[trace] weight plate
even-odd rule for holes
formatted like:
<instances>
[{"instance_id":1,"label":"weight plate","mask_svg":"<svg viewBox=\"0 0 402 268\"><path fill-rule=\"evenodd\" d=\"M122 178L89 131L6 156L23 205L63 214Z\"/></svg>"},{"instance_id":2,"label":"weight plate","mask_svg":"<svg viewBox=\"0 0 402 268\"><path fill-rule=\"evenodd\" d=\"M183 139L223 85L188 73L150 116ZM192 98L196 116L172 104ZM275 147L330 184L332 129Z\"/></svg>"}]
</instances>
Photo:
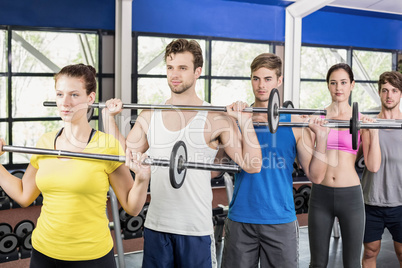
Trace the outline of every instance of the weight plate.
<instances>
[{"instance_id":1,"label":"weight plate","mask_svg":"<svg viewBox=\"0 0 402 268\"><path fill-rule=\"evenodd\" d=\"M24 171L20 170L16 170L12 172L11 173L11 174L21 179L22 179L23 175L24 175Z\"/></svg>"},{"instance_id":2,"label":"weight plate","mask_svg":"<svg viewBox=\"0 0 402 268\"><path fill-rule=\"evenodd\" d=\"M18 244L18 238L15 234L11 233L9 234L7 234L0 238L0 253L5 254L7 254L13 251L17 248Z\"/></svg>"},{"instance_id":3,"label":"weight plate","mask_svg":"<svg viewBox=\"0 0 402 268\"><path fill-rule=\"evenodd\" d=\"M148 210L149 204L147 201L144 206L143 207L143 208L139 214L139 216L140 216L144 219L146 219L146 217Z\"/></svg>"},{"instance_id":4,"label":"weight plate","mask_svg":"<svg viewBox=\"0 0 402 268\"><path fill-rule=\"evenodd\" d=\"M187 162L187 151L185 143L183 141L179 141L177 142L176 142L172 150L170 158L169 173L170 181L173 188L177 189L181 187L184 182L186 174L187 169L182 165Z\"/></svg>"},{"instance_id":5,"label":"weight plate","mask_svg":"<svg viewBox=\"0 0 402 268\"><path fill-rule=\"evenodd\" d=\"M139 216L134 216L136 217L131 217L127 222L126 226L126 230L133 233L138 231L143 226L144 220L143 218Z\"/></svg>"},{"instance_id":6,"label":"weight plate","mask_svg":"<svg viewBox=\"0 0 402 268\"><path fill-rule=\"evenodd\" d=\"M299 187L297 191L297 193L303 194L302 195L306 198L308 198L311 192L311 187L308 185L303 185Z\"/></svg>"},{"instance_id":7,"label":"weight plate","mask_svg":"<svg viewBox=\"0 0 402 268\"><path fill-rule=\"evenodd\" d=\"M277 131L279 124L279 115L278 110L280 103L279 91L275 88L271 91L269 98L267 113L268 117L268 123L269 129L271 133L275 133Z\"/></svg>"},{"instance_id":8,"label":"weight plate","mask_svg":"<svg viewBox=\"0 0 402 268\"><path fill-rule=\"evenodd\" d=\"M28 220L23 220L16 224L15 229L14 227L14 232L17 236L21 238L25 236L27 234L32 232L34 228L34 224L32 221Z\"/></svg>"},{"instance_id":9,"label":"weight plate","mask_svg":"<svg viewBox=\"0 0 402 268\"><path fill-rule=\"evenodd\" d=\"M32 233L28 233L30 234L25 235L22 240L22 247L26 249L27 250L32 250L32 244L31 239Z\"/></svg>"},{"instance_id":10,"label":"weight plate","mask_svg":"<svg viewBox=\"0 0 402 268\"><path fill-rule=\"evenodd\" d=\"M294 196L295 211L296 210L298 210L302 208L304 204L305 200L304 196L302 194L298 193Z\"/></svg>"},{"instance_id":11,"label":"weight plate","mask_svg":"<svg viewBox=\"0 0 402 268\"><path fill-rule=\"evenodd\" d=\"M6 223L0 223L0 237L1 237L7 234L12 233L12 228L10 224Z\"/></svg>"},{"instance_id":12,"label":"weight plate","mask_svg":"<svg viewBox=\"0 0 402 268\"><path fill-rule=\"evenodd\" d=\"M359 142L359 137L358 133L359 127L358 128L359 121L359 117L358 103L356 102L353 103L352 117L350 120L350 134L352 134L352 144L353 150L357 150L357 149Z\"/></svg>"},{"instance_id":13,"label":"weight plate","mask_svg":"<svg viewBox=\"0 0 402 268\"><path fill-rule=\"evenodd\" d=\"M360 157L356 164L359 169L363 170L365 167L364 157L362 157L364 156Z\"/></svg>"},{"instance_id":14,"label":"weight plate","mask_svg":"<svg viewBox=\"0 0 402 268\"><path fill-rule=\"evenodd\" d=\"M129 215L122 207L119 210L119 217L121 222L125 222L126 221L131 217L133 216Z\"/></svg>"},{"instance_id":15,"label":"weight plate","mask_svg":"<svg viewBox=\"0 0 402 268\"><path fill-rule=\"evenodd\" d=\"M293 101L287 100L289 101L285 101L283 104L283 107L286 108L294 108L294 106L292 102Z\"/></svg>"}]
</instances>

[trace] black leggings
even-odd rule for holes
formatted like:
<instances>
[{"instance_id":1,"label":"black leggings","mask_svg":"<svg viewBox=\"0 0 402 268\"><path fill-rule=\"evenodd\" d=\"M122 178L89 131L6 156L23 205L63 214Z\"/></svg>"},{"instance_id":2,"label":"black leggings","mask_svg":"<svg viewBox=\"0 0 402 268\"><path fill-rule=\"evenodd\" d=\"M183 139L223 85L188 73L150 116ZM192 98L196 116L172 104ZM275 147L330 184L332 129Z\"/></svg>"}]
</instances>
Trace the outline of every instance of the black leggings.
<instances>
[{"instance_id":1,"label":"black leggings","mask_svg":"<svg viewBox=\"0 0 402 268\"><path fill-rule=\"evenodd\" d=\"M327 267L329 251L330 238L335 217L337 217L339 221L342 239L343 267L348 268L352 268L361 267L361 254L363 239L365 219L364 205L361 186L335 188L321 185L313 184L310 197L308 216L308 225L310 249L311 258L310 263L310 268Z\"/></svg>"},{"instance_id":2,"label":"black leggings","mask_svg":"<svg viewBox=\"0 0 402 268\"><path fill-rule=\"evenodd\" d=\"M113 249L106 255L100 258L92 260L80 261L67 261L55 259L49 257L41 253L34 249L32 249L30 264L30 268L116 268L116 262L114 256Z\"/></svg>"}]
</instances>

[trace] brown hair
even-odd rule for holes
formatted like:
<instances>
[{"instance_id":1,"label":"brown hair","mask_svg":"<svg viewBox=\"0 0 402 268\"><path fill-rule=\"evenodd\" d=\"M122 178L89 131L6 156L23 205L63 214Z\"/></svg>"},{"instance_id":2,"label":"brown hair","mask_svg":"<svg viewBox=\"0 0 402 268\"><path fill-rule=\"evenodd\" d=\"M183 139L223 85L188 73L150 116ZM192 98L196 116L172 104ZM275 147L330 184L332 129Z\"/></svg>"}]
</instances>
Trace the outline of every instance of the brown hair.
<instances>
[{"instance_id":1,"label":"brown hair","mask_svg":"<svg viewBox=\"0 0 402 268\"><path fill-rule=\"evenodd\" d=\"M168 57L172 54L182 53L186 52L190 52L193 55L194 61L193 60L194 66L194 70L199 67L203 67L203 61L202 50L200 46L197 41L193 40L180 39L174 40L169 44L167 46L165 52L165 56L164 58L166 63L167 56Z\"/></svg>"},{"instance_id":2,"label":"brown hair","mask_svg":"<svg viewBox=\"0 0 402 268\"><path fill-rule=\"evenodd\" d=\"M96 92L97 85L96 80L96 71L94 67L80 63L81 64L68 65L64 67L56 74L54 78L56 83L59 77L64 75L69 77L80 78L84 80L86 92L88 96L91 92Z\"/></svg>"},{"instance_id":3,"label":"brown hair","mask_svg":"<svg viewBox=\"0 0 402 268\"><path fill-rule=\"evenodd\" d=\"M329 84L330 75L335 71L339 69L342 69L346 71L350 79L351 84L354 80L354 76L353 72L351 68L348 64L344 63L339 63L330 67L330 68L327 73L326 80L327 84Z\"/></svg>"},{"instance_id":4,"label":"brown hair","mask_svg":"<svg viewBox=\"0 0 402 268\"><path fill-rule=\"evenodd\" d=\"M382 75L381 73L378 83L378 90L380 93L381 89L381 86L387 83L391 84L394 87L398 89L402 92L402 74L397 71L392 71L388 72L384 72Z\"/></svg>"},{"instance_id":5,"label":"brown hair","mask_svg":"<svg viewBox=\"0 0 402 268\"><path fill-rule=\"evenodd\" d=\"M251 70L251 74L252 73L263 67L272 70L274 70L278 78L282 75L282 60L277 55L270 53L264 53L259 55L253 60L253 61L250 66Z\"/></svg>"}]
</instances>

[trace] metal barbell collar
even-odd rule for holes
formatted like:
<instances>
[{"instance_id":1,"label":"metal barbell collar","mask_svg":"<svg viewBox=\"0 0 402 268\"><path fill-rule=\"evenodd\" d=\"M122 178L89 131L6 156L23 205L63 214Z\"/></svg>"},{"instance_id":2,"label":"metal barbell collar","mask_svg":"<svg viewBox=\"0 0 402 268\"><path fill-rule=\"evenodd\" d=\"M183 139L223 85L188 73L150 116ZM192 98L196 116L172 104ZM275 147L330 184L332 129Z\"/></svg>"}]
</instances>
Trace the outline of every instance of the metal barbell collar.
<instances>
[{"instance_id":1,"label":"metal barbell collar","mask_svg":"<svg viewBox=\"0 0 402 268\"><path fill-rule=\"evenodd\" d=\"M186 169L195 169L213 171L230 172L239 173L241 170L240 166L236 165L231 165L213 164L197 162L187 162L187 150L184 141L178 141L174 146L171 153L171 159L169 160L148 157L141 163L147 165L169 167L168 169L178 171L173 174L184 174L184 176L178 178L171 174L170 179L173 188L180 188L184 181ZM81 158L99 160L122 162L126 162L126 157L119 155L96 154L75 152L60 150L45 149L32 147L25 147L19 146L3 145L2 150L6 152L25 153L30 154L56 156L60 157ZM175 163L173 160L177 158L179 160Z\"/></svg>"}]
</instances>

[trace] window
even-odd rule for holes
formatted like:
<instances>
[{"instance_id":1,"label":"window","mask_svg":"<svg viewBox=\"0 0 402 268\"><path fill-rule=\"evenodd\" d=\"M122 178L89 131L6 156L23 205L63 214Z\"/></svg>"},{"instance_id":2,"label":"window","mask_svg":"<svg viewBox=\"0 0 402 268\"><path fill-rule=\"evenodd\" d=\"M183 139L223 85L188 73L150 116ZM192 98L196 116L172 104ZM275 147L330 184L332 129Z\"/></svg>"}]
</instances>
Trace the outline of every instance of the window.
<instances>
[{"instance_id":1,"label":"window","mask_svg":"<svg viewBox=\"0 0 402 268\"><path fill-rule=\"evenodd\" d=\"M268 43L261 43L233 40L215 40L212 38L188 37L183 38L196 40L200 45L203 51L204 64L202 73L196 84L196 91L199 97L209 102L213 105L225 106L239 99L246 101L250 104L255 101L250 81L250 65L252 60L258 55L265 52L270 52L272 45ZM139 35L137 42L132 42L137 45L137 91L135 92L138 103L153 104L159 104L170 97L170 91L166 79L166 66L164 60L165 47L173 40L181 37L157 37L153 36Z\"/></svg>"},{"instance_id":2,"label":"window","mask_svg":"<svg viewBox=\"0 0 402 268\"><path fill-rule=\"evenodd\" d=\"M381 103L377 91L377 82L379 77L383 72L392 70L392 59L395 53L391 52L368 51L353 49L315 47L307 46L302 46L301 59L301 75L300 98L300 108L322 108L327 106L332 102L328 90L326 80L326 75L329 68L334 64L343 62L348 63L352 68L355 80L355 87L351 95L351 103L358 102L360 111L380 110Z\"/></svg>"},{"instance_id":3,"label":"window","mask_svg":"<svg viewBox=\"0 0 402 268\"><path fill-rule=\"evenodd\" d=\"M28 30L10 27L6 30L0 31L0 49L1 53L0 72L0 101L7 105L1 105L0 112L0 136L6 137L7 143L13 145L34 147L39 138L43 133L60 129L62 123L56 109L43 107L43 101L55 99L54 81L53 76L63 67L70 64L81 63L92 65L98 70L99 40L97 32L44 31L36 30ZM11 165L28 163L31 156L22 154L11 154L7 153L0 157L1 163ZM97 123L96 117L92 124L96 127ZM7 46L11 38L11 47Z\"/></svg>"}]
</instances>

